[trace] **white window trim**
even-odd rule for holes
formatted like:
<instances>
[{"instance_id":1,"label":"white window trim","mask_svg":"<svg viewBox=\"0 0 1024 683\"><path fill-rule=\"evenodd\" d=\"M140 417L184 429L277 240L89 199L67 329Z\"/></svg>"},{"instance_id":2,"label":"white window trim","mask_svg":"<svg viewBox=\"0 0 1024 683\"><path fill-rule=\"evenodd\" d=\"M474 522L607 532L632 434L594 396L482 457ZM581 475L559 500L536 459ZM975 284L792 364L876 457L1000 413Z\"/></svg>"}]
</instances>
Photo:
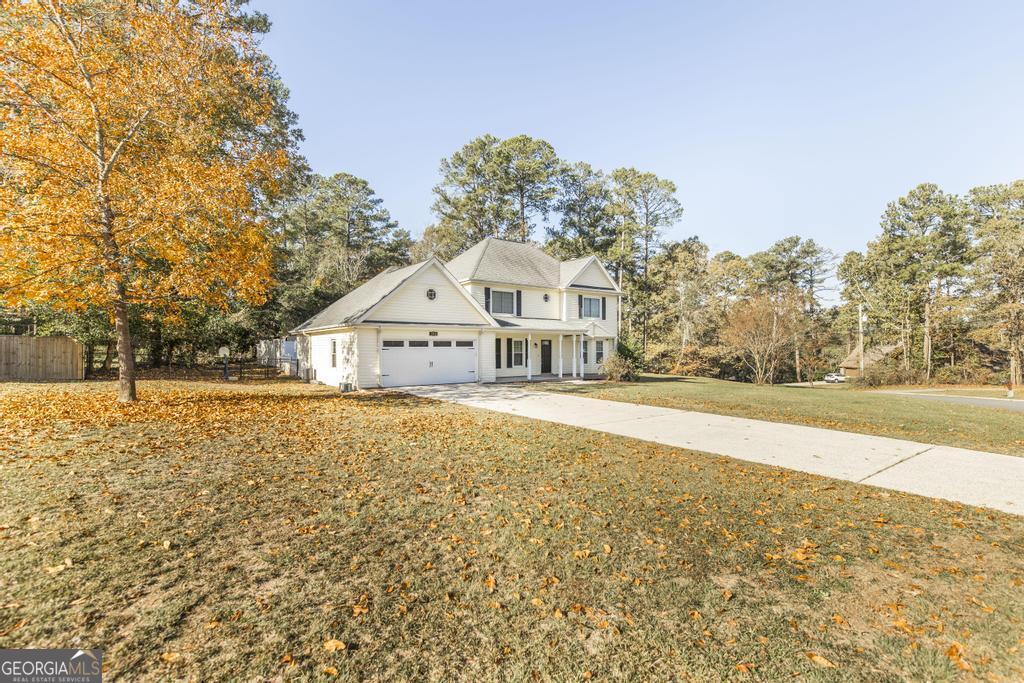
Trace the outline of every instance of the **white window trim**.
<instances>
[{"instance_id":1,"label":"white window trim","mask_svg":"<svg viewBox=\"0 0 1024 683\"><path fill-rule=\"evenodd\" d=\"M595 363L599 364L603 361L605 356L604 347L604 340L595 340L595 348L594 353L595 359Z\"/></svg>"},{"instance_id":2,"label":"white window trim","mask_svg":"<svg viewBox=\"0 0 1024 683\"><path fill-rule=\"evenodd\" d=\"M590 297L583 295L583 319L592 319L596 320L601 318L601 308L602 304L601 297ZM588 300L597 302L597 315L587 315L586 312Z\"/></svg>"},{"instance_id":3,"label":"white window trim","mask_svg":"<svg viewBox=\"0 0 1024 683\"><path fill-rule=\"evenodd\" d=\"M521 339L512 339L512 367L525 367L525 340ZM518 354L519 358L519 363L516 359Z\"/></svg>"},{"instance_id":4,"label":"white window trim","mask_svg":"<svg viewBox=\"0 0 1024 683\"><path fill-rule=\"evenodd\" d=\"M491 288L491 293L490 312L492 316L515 316L516 310L516 295L515 290L508 290ZM511 297L511 312L495 312L495 293L508 293Z\"/></svg>"}]
</instances>

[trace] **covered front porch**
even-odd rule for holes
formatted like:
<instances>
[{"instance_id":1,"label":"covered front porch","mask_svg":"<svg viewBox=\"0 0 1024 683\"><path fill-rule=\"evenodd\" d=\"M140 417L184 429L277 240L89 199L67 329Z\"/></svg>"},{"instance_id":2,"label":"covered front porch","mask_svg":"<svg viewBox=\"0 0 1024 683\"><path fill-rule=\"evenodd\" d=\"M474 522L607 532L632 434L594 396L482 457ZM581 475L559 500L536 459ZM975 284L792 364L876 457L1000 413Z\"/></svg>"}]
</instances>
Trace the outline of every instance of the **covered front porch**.
<instances>
[{"instance_id":1,"label":"covered front porch","mask_svg":"<svg viewBox=\"0 0 1024 683\"><path fill-rule=\"evenodd\" d=\"M519 327L527 321L515 320L496 333L495 356L496 381L503 382L555 380L569 378L598 378L605 357L613 351L616 341L614 337L601 334L602 330L585 321L528 321L532 328Z\"/></svg>"}]
</instances>

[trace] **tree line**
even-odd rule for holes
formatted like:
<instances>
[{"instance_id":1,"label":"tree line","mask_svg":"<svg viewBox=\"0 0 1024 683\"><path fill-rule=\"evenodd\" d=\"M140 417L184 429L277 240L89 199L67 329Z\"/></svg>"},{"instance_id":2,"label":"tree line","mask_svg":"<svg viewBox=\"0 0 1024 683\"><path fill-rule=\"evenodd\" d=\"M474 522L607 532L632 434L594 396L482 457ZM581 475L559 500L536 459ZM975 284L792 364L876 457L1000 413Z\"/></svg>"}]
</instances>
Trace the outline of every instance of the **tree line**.
<instances>
[{"instance_id":1,"label":"tree line","mask_svg":"<svg viewBox=\"0 0 1024 683\"><path fill-rule=\"evenodd\" d=\"M257 41L270 22L238 3L155 4L102 0L84 4L17 3L0 17L0 98L5 115L0 133L0 304L34 319L41 333L64 333L81 339L103 367L118 362L122 401L135 398L133 367L137 356L150 366L195 362L222 344L246 350L259 338L280 335L385 268L436 256L445 261L486 236L535 243L559 259L598 255L625 292L621 314L622 353L640 369L766 382L815 379L857 348L863 329L869 346L895 349L873 372L880 381L1019 381L1024 319L1024 181L976 188L961 197L924 183L885 207L875 240L841 258L813 240L791 235L755 254L716 253L696 236L677 241L664 239L684 214L674 181L637 168L597 169L585 161L561 159L549 142L526 135L476 137L440 162L432 209L435 219L417 239L398 225L368 181L346 173L316 175L297 151L302 137L285 88Z\"/></svg>"}]
</instances>

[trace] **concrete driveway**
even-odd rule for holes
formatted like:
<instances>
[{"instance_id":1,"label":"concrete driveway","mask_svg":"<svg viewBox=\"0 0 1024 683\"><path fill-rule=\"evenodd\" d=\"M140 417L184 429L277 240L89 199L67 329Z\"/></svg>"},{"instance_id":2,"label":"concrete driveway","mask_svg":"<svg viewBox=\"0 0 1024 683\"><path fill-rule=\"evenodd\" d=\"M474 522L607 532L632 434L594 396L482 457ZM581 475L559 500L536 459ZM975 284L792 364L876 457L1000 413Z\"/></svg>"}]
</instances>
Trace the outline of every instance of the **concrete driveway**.
<instances>
[{"instance_id":1,"label":"concrete driveway","mask_svg":"<svg viewBox=\"0 0 1024 683\"><path fill-rule=\"evenodd\" d=\"M511 386L467 384L403 388L407 393L484 409L573 426L825 476L1024 515L1024 458L832 430L528 390Z\"/></svg>"}]
</instances>

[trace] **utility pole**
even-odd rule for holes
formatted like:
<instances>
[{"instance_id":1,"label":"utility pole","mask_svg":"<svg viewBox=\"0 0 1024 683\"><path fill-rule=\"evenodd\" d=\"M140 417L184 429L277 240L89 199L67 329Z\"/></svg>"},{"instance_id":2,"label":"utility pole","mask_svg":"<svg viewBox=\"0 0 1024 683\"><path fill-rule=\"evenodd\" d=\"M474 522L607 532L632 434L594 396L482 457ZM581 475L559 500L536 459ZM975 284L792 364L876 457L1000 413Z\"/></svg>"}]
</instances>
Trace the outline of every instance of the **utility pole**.
<instances>
[{"instance_id":1,"label":"utility pole","mask_svg":"<svg viewBox=\"0 0 1024 683\"><path fill-rule=\"evenodd\" d=\"M863 312L863 303L858 303L858 323L859 345L859 363L860 377L863 378L865 370L864 351L864 340L863 323L864 319Z\"/></svg>"}]
</instances>

